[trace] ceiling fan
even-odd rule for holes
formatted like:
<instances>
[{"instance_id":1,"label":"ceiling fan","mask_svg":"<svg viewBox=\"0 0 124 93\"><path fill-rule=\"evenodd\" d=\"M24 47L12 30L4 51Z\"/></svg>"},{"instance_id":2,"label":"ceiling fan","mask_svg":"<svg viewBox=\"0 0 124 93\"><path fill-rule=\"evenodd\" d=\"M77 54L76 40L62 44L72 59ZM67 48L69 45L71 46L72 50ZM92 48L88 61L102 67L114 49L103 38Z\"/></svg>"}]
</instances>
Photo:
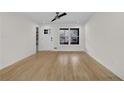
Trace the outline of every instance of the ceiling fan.
<instances>
[{"instance_id":1,"label":"ceiling fan","mask_svg":"<svg viewBox=\"0 0 124 93\"><path fill-rule=\"evenodd\" d=\"M66 13L65 12L61 14L58 12L56 12L56 16L51 20L51 22L56 21L54 20L59 19L64 16L68 14Z\"/></svg>"}]
</instances>

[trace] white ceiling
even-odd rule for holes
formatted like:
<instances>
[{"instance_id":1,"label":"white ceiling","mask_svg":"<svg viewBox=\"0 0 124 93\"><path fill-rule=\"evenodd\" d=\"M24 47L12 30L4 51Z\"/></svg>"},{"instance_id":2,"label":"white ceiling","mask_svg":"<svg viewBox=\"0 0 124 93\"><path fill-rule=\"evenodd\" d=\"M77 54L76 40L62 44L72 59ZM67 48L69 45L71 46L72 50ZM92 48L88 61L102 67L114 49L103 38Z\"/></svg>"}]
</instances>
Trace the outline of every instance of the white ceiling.
<instances>
[{"instance_id":1,"label":"white ceiling","mask_svg":"<svg viewBox=\"0 0 124 93\"><path fill-rule=\"evenodd\" d=\"M95 13L89 12L67 12L67 15L51 23L81 23L83 24ZM20 13L23 14L23 15L28 17L37 23L40 24L45 23L43 24L47 23L48 24L52 22L51 21L56 15L56 13L54 12L22 12L24 13Z\"/></svg>"}]
</instances>

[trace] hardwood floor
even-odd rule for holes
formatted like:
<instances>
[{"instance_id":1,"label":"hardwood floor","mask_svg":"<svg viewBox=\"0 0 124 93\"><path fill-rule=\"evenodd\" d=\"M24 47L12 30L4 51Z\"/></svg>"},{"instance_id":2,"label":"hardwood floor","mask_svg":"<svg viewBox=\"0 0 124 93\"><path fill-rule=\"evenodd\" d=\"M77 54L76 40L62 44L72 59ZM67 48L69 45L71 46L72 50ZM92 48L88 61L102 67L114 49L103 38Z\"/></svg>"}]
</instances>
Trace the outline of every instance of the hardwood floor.
<instances>
[{"instance_id":1,"label":"hardwood floor","mask_svg":"<svg viewBox=\"0 0 124 93\"><path fill-rule=\"evenodd\" d=\"M0 80L7 80L18 81L35 80L52 80L59 81L59 80L63 81L68 81L73 80L71 81L77 80L77 81L81 80L85 81L86 80L100 80L104 81L111 80L121 80L120 78L115 75L107 69L97 62L87 54L83 52L40 52L16 63L4 69L0 70Z\"/></svg>"}]
</instances>

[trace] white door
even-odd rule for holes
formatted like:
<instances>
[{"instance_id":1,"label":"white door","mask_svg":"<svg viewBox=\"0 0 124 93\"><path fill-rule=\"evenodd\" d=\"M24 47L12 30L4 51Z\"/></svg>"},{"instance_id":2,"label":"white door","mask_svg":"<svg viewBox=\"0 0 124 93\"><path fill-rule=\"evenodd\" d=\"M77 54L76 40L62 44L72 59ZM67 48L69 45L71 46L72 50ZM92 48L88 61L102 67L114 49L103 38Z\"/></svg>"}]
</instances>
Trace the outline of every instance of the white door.
<instances>
[{"instance_id":1,"label":"white door","mask_svg":"<svg viewBox=\"0 0 124 93\"><path fill-rule=\"evenodd\" d=\"M50 51L53 50L53 38L52 31L49 29L45 29L41 32L40 37L40 43L39 41L40 47L39 45L40 49L40 50L44 50L48 51L46 50Z\"/></svg>"}]
</instances>

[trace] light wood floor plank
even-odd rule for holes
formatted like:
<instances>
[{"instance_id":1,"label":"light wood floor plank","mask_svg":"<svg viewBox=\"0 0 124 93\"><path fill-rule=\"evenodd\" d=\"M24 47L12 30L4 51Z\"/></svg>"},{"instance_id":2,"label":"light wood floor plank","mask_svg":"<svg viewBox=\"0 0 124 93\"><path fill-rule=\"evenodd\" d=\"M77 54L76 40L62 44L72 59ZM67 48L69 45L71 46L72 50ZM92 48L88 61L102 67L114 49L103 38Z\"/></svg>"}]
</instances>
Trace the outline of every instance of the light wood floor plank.
<instances>
[{"instance_id":1,"label":"light wood floor plank","mask_svg":"<svg viewBox=\"0 0 124 93\"><path fill-rule=\"evenodd\" d=\"M106 81L116 81L121 80L120 78L115 75L110 71L103 66L97 62L87 54L84 52L40 52L38 53L33 55L12 65L8 67L1 70L0 71L0 80L11 81L32 81L30 80L37 81L43 80L65 81L85 81L90 80L95 81L99 80Z\"/></svg>"}]
</instances>

